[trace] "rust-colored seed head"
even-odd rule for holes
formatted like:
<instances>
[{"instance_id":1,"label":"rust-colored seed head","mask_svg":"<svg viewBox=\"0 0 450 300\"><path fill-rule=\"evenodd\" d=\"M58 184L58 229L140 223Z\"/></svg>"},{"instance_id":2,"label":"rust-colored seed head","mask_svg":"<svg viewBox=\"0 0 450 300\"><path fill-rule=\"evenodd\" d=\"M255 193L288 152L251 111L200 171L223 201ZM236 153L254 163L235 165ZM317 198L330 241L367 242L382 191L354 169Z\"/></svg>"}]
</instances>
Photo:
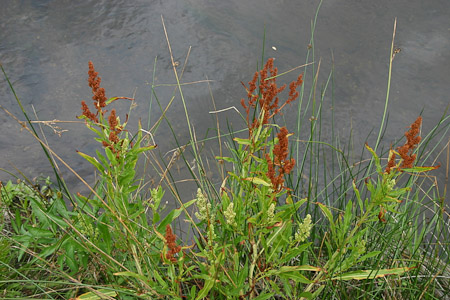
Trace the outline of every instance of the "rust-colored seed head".
<instances>
[{"instance_id":1,"label":"rust-colored seed head","mask_svg":"<svg viewBox=\"0 0 450 300\"><path fill-rule=\"evenodd\" d=\"M388 164L385 170L386 173L390 174L390 172L395 166L395 162L396 154L392 151L390 151L390 155L391 155L389 159Z\"/></svg>"},{"instance_id":2,"label":"rust-colored seed head","mask_svg":"<svg viewBox=\"0 0 450 300\"><path fill-rule=\"evenodd\" d=\"M303 82L303 78L302 80L303 74L300 74L295 82L291 82L290 87L289 97L286 103L290 103L298 98L299 94L297 90L297 89Z\"/></svg>"},{"instance_id":3,"label":"rust-colored seed head","mask_svg":"<svg viewBox=\"0 0 450 300\"><path fill-rule=\"evenodd\" d=\"M286 127L282 127L277 135L279 141L277 145L275 145L273 152L274 156L274 160L275 164L280 165L281 165L283 161L287 158L288 152L288 141L287 134L288 136L288 131Z\"/></svg>"},{"instance_id":4,"label":"rust-colored seed head","mask_svg":"<svg viewBox=\"0 0 450 300\"><path fill-rule=\"evenodd\" d=\"M288 98L284 103L280 100L279 95L286 87L286 85L278 87L276 82L278 71L274 66L274 58L269 58L263 68L260 72L255 72L252 80L248 84L248 88L242 83L247 91L247 102L241 98L241 104L246 113L246 119L250 137L252 137L253 130L263 125L269 124L269 121L276 115L281 113L281 109L287 104L297 99L299 95L297 89L303 82L303 74L299 75L296 81L293 81L289 86L289 94ZM286 127L282 127L277 135L278 141L273 150L273 160L267 152L265 156L268 168L266 175L271 181L273 189L278 192L287 187L284 186L284 175L289 174L295 165L295 159L288 159L289 150L288 145L288 137L289 133ZM251 110L256 110L259 108L260 115L250 118ZM260 90L256 91L257 87Z\"/></svg>"},{"instance_id":5,"label":"rust-colored seed head","mask_svg":"<svg viewBox=\"0 0 450 300\"><path fill-rule=\"evenodd\" d=\"M115 131L111 131L109 135L109 139L113 144L117 144L119 141L119 139Z\"/></svg>"},{"instance_id":6,"label":"rust-colored seed head","mask_svg":"<svg viewBox=\"0 0 450 300\"><path fill-rule=\"evenodd\" d=\"M110 128L109 140L111 141L113 145L119 143L120 139L119 139L118 135L122 130L122 129L119 125L118 120L117 122L116 110L114 109L112 109L110 115L108 119L108 121ZM112 151L115 152L111 144Z\"/></svg>"},{"instance_id":7,"label":"rust-colored seed head","mask_svg":"<svg viewBox=\"0 0 450 300\"><path fill-rule=\"evenodd\" d=\"M412 168L414 162L416 158L416 155L412 153L414 149L421 141L421 137L415 135L418 135L420 131L420 127L423 117L419 116L414 123L412 123L409 130L404 134L407 140L403 146L396 148L399 154L403 160L401 166L400 164L400 169L408 168Z\"/></svg>"},{"instance_id":8,"label":"rust-colored seed head","mask_svg":"<svg viewBox=\"0 0 450 300\"><path fill-rule=\"evenodd\" d=\"M280 106L280 98L277 96L287 87L285 85L278 87L276 82L278 70L273 66L274 59L269 57L263 69L255 73L252 80L248 83L247 94L248 101L246 104L244 99L241 100L241 104L244 108L246 112L246 118L250 135L255 127L261 125L258 121L258 124L250 119L250 110L255 109L258 105L264 116L261 123L264 124L268 124L271 118L280 113L281 109L287 104L295 100L298 96L297 88L302 84L302 73L298 76L297 80L292 82L289 86L289 98ZM257 86L260 90L255 94ZM259 85L257 85L258 79L259 77Z\"/></svg>"},{"instance_id":9,"label":"rust-colored seed head","mask_svg":"<svg viewBox=\"0 0 450 300\"><path fill-rule=\"evenodd\" d=\"M169 249L169 250L166 254L166 259L167 259L174 263L178 261L177 260L175 256L173 256L181 251L181 246L176 245L176 235L173 233L170 225L166 225L165 241L166 245Z\"/></svg>"},{"instance_id":10,"label":"rust-colored seed head","mask_svg":"<svg viewBox=\"0 0 450 300\"><path fill-rule=\"evenodd\" d=\"M289 174L292 170L295 165L295 159L287 159L288 155L288 130L283 126L277 136L278 138L278 144L276 144L273 150L273 155L274 157L273 162L268 153L266 155L266 159L268 166L268 172L266 173L267 177L271 180L273 186L277 192L282 190L284 188L284 175ZM278 167L278 175L276 175L275 167Z\"/></svg>"},{"instance_id":11,"label":"rust-colored seed head","mask_svg":"<svg viewBox=\"0 0 450 300\"><path fill-rule=\"evenodd\" d=\"M97 110L97 113L95 114L90 111L87 105L84 101L81 102L82 106L83 115L91 120L96 123L98 123L98 118L96 117L100 114L103 115L103 111L102 108L106 106L107 99L105 95L105 89L100 87L101 78L96 76L99 74L95 70L93 63L89 60L89 67L88 76L89 74L88 83L92 90L93 95L92 99L94 100L94 106Z\"/></svg>"},{"instance_id":12,"label":"rust-colored seed head","mask_svg":"<svg viewBox=\"0 0 450 300\"><path fill-rule=\"evenodd\" d=\"M89 108L85 102L86 101L81 101L82 109L83 113L82 114L94 122L98 123L98 120L95 114L92 113Z\"/></svg>"},{"instance_id":13,"label":"rust-colored seed head","mask_svg":"<svg viewBox=\"0 0 450 300\"><path fill-rule=\"evenodd\" d=\"M110 127L110 130L115 131L118 124L116 114L116 110L114 109L112 109L110 115L108 119Z\"/></svg>"},{"instance_id":14,"label":"rust-colored seed head","mask_svg":"<svg viewBox=\"0 0 450 300\"><path fill-rule=\"evenodd\" d=\"M93 64L92 61L89 61L89 69L88 74L89 76L88 81L89 85L92 89L94 104L98 112L99 113L103 115L103 113L102 108L106 106L106 101L107 99L105 95L105 89L100 87L101 79L102 78L98 77L97 78L98 72L96 72Z\"/></svg>"}]
</instances>

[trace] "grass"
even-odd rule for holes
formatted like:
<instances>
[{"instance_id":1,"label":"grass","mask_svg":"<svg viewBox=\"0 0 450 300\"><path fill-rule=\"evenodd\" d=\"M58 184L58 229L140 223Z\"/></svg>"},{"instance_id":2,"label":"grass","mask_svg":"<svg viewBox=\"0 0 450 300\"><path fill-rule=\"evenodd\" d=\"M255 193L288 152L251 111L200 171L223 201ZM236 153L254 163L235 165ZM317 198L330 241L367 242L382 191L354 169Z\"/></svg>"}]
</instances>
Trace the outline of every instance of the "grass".
<instances>
[{"instance_id":1,"label":"grass","mask_svg":"<svg viewBox=\"0 0 450 300\"><path fill-rule=\"evenodd\" d=\"M99 179L91 186L57 156L38 134L17 97L27 122L18 121L42 146L53 166L57 160L70 169L90 190L89 195L71 194L55 166L56 185L48 180L9 182L1 187L0 292L1 298L44 299L381 299L443 299L449 294L449 218L445 201L446 188L440 189L432 175L437 166L431 157L448 148L449 117L446 110L431 132L420 137L421 116L413 120L404 140L395 141L391 149L382 150L381 143L387 120L392 52L391 48L387 96L377 140L374 145L366 144L359 160L353 161L350 147L342 145L338 139L323 139L324 98L334 77L332 72L319 90L317 82L321 64L314 62L314 42L312 38L303 73L286 88L276 83L284 78L273 65L273 60L262 57L261 66L242 92L247 97L241 101L244 129L221 128L217 111L215 132L212 138L198 139L189 117L188 106L184 100L182 74L172 60L176 83L173 96L166 107L162 107L154 85L150 108L160 107L161 117L145 130L139 122L136 134L126 131L127 119L121 120L113 107L115 101L135 101L128 98L106 98L93 64L89 63L89 83L94 96L94 109L84 102L81 117L87 128L95 133L99 148L93 156L78 151L95 169ZM166 114L177 94L182 99L190 140L188 144L181 145ZM168 162L158 156L153 137L165 121L178 147ZM196 198L185 202L173 168L176 160L182 161L189 170L191 184L197 188ZM298 103L296 128L292 132L289 124L282 124L282 112ZM204 155L201 144L216 141L218 151L213 162ZM177 209L164 208L168 198L178 202ZM218 180L212 181L208 175L214 162ZM148 172L158 179L152 183L145 178ZM138 175L136 167L145 167L144 175ZM164 26L170 53L169 38Z\"/></svg>"}]
</instances>

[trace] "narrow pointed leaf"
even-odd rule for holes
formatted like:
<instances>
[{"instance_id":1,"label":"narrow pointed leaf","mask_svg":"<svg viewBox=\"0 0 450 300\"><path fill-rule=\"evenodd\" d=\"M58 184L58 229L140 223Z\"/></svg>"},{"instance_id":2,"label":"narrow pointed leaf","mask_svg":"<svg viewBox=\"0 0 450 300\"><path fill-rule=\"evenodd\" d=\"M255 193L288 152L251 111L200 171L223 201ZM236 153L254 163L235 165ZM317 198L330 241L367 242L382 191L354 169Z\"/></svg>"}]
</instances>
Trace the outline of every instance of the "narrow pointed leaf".
<instances>
[{"instance_id":1,"label":"narrow pointed leaf","mask_svg":"<svg viewBox=\"0 0 450 300\"><path fill-rule=\"evenodd\" d=\"M96 158L90 156L79 151L76 152L80 155L93 165L102 173L104 173L104 167L98 162Z\"/></svg>"},{"instance_id":2,"label":"narrow pointed leaf","mask_svg":"<svg viewBox=\"0 0 450 300\"><path fill-rule=\"evenodd\" d=\"M249 181L256 184L259 184L269 187L271 186L271 184L264 180L260 178L256 177L246 177L248 178L243 178L243 180Z\"/></svg>"},{"instance_id":3,"label":"narrow pointed leaf","mask_svg":"<svg viewBox=\"0 0 450 300\"><path fill-rule=\"evenodd\" d=\"M411 270L415 268L416 267L405 267L401 268L386 269L376 270L364 270L356 271L345 273L334 277L330 279L334 280L364 280L369 279L380 278L385 277L391 275L400 275Z\"/></svg>"}]
</instances>

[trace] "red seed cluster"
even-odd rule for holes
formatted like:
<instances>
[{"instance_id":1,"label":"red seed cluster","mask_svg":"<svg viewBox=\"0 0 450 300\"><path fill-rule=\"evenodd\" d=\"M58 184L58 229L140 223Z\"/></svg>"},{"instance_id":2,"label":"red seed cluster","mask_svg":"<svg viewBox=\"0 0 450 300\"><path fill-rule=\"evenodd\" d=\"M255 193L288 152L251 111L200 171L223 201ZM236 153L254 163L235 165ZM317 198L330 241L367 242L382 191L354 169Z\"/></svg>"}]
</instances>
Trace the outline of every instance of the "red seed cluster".
<instances>
[{"instance_id":1,"label":"red seed cluster","mask_svg":"<svg viewBox=\"0 0 450 300\"><path fill-rule=\"evenodd\" d=\"M101 79L98 75L92 62L89 60L88 83L92 90L93 95L94 105L97 110L96 114L92 113L89 108L85 101L81 101L83 115L93 122L98 124L99 122L98 115L103 116L105 113L107 111L102 109L106 106L107 99L105 95L105 89L100 87ZM118 152L114 146L120 142L119 134L124 128L118 124L116 113L116 109L112 109L109 118L108 116L109 132L108 141L102 141L102 146L110 148L118 157ZM124 98L126 97L117 97L117 99ZM125 98L131 100L131 98Z\"/></svg>"},{"instance_id":2,"label":"red seed cluster","mask_svg":"<svg viewBox=\"0 0 450 300\"><path fill-rule=\"evenodd\" d=\"M167 259L174 263L178 262L175 256L175 255L181 251L181 246L176 245L176 235L173 233L170 225L166 225L165 242L166 245L169 249L165 256L166 258Z\"/></svg>"},{"instance_id":3,"label":"red seed cluster","mask_svg":"<svg viewBox=\"0 0 450 300\"><path fill-rule=\"evenodd\" d=\"M255 73L252 80L248 84L248 88L242 83L247 91L247 101L241 98L241 104L245 110L246 114L246 119L250 137L252 137L252 131L262 125L266 125L275 115L280 114L281 110L286 104L290 104L298 98L299 94L297 89L303 82L303 76L301 73L296 80L290 83L289 88L289 94L287 99L284 103L280 105L280 101L279 94L285 90L286 85L279 87L276 82L278 71L274 66L274 59L269 57L263 69ZM288 159L288 135L289 133L286 127L282 127L277 135L278 141L273 150L273 160L267 152L265 156L268 167L267 176L270 180L275 191L278 192L285 188L284 183L284 175L289 174L295 165L295 159ZM259 117L256 112L259 108Z\"/></svg>"},{"instance_id":4,"label":"red seed cluster","mask_svg":"<svg viewBox=\"0 0 450 300\"><path fill-rule=\"evenodd\" d=\"M272 186L274 187L276 192L281 191L284 187L284 175L289 174L293 168L295 164L295 159L291 158L289 161L288 156L288 131L286 127L282 127L277 135L279 143L274 147L273 152L274 159L272 160L269 154L266 154L266 160L268 164L268 171L266 174L272 182ZM276 174L276 167L278 170L278 174Z\"/></svg>"},{"instance_id":5,"label":"red seed cluster","mask_svg":"<svg viewBox=\"0 0 450 300\"><path fill-rule=\"evenodd\" d=\"M390 153L391 155L388 162L387 166L385 170L386 173L390 174L390 172L395 166L395 161L396 155L392 150Z\"/></svg>"},{"instance_id":6,"label":"red seed cluster","mask_svg":"<svg viewBox=\"0 0 450 300\"><path fill-rule=\"evenodd\" d=\"M92 61L89 61L89 72L88 70L89 80L88 78L89 85L92 89L94 104L97 109L98 113L96 114L100 113L103 114L102 108L106 106L106 101L107 99L105 95L105 89L100 87L101 79L102 78L98 77L98 72L96 72L93 64Z\"/></svg>"},{"instance_id":7,"label":"red seed cluster","mask_svg":"<svg viewBox=\"0 0 450 300\"><path fill-rule=\"evenodd\" d=\"M81 100L82 109L83 113L82 114L92 121L96 123L98 123L98 120L96 115L90 111L89 107L87 105L84 100L82 102Z\"/></svg>"},{"instance_id":8,"label":"red seed cluster","mask_svg":"<svg viewBox=\"0 0 450 300\"><path fill-rule=\"evenodd\" d=\"M414 162L416 158L416 154L412 154L414 148L418 145L421 140L421 136L415 136L418 135L420 131L420 127L423 117L419 116L414 123L412 123L409 130L405 134L407 140L405 144L397 149L399 154L403 160L400 169L407 168L412 168Z\"/></svg>"},{"instance_id":9,"label":"red seed cluster","mask_svg":"<svg viewBox=\"0 0 450 300\"><path fill-rule=\"evenodd\" d=\"M298 96L297 88L303 83L302 74L298 76L297 80L292 82L289 86L289 97L280 107L279 103L280 101L278 95L280 93L286 88L286 84L278 88L276 81L276 78L278 71L273 65L274 58L269 58L264 67L261 71L255 73L252 80L248 84L248 89L246 86L248 102L246 104L245 99L241 99L241 104L246 111L246 118L250 133L251 134L252 130L260 125L257 117L250 121L250 113L251 109L256 109L258 104L263 116L262 124L268 124L269 120L279 113L285 105L295 100ZM256 88L259 87L259 94L255 94ZM259 86L257 84L259 78Z\"/></svg>"},{"instance_id":10,"label":"red seed cluster","mask_svg":"<svg viewBox=\"0 0 450 300\"><path fill-rule=\"evenodd\" d=\"M420 115L411 125L409 130L405 133L406 141L404 145L397 148L398 153L402 160L402 162L398 169L401 170L407 168L412 168L414 162L416 158L416 154L413 154L413 152L416 147L421 141L421 137L419 135L422 118ZM389 174L394 167L395 169L395 163L396 155L393 151L386 166L385 172Z\"/></svg>"}]
</instances>

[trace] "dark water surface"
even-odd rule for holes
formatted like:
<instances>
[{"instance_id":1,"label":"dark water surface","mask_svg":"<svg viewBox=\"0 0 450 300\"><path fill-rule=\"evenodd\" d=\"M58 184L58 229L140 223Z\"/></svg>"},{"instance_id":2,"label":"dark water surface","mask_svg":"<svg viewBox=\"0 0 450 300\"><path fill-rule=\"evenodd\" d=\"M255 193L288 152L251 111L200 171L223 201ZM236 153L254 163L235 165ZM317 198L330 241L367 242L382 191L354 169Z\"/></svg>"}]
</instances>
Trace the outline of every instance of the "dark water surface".
<instances>
[{"instance_id":1,"label":"dark water surface","mask_svg":"<svg viewBox=\"0 0 450 300\"><path fill-rule=\"evenodd\" d=\"M282 71L304 64L311 34L310 29L319 1L252 0L204 1L148 1L104 0L100 1L42 0L1 0L0 17L0 59L27 111L32 115L32 105L40 120L57 120L75 121L83 99L90 103L91 95L87 82L88 61L93 60L108 97L117 96L136 97L137 108L131 114L133 121L141 118L146 128L154 63L157 57L155 85L175 82L161 20L164 16L175 60L182 65L190 46L192 47L182 82L209 79L217 108L240 107L239 100L246 94L240 82L249 82L261 57L263 32L266 25L266 56L276 57L276 66ZM423 110L423 131L428 132L442 115L450 100L450 4L449 0L355 1L324 0L320 9L315 34L315 62L321 60L320 84L324 83L334 63L334 110L337 120L337 133L347 137L350 127L359 144L354 146L359 149L370 130L379 126L383 112L387 81L389 55L394 18L398 21L396 44L402 51L395 56L389 108L389 126L384 140L392 141L400 136ZM1 128L0 135L0 168L13 171L13 165L30 177L51 174L51 169L38 144L2 111L0 115ZM92 153L98 146L82 123L61 123L60 127L68 131L60 137L47 127L44 131L51 147L78 172L92 182L92 167L77 155L75 150ZM183 88L191 120L199 136L203 136L208 128L215 127L214 119L208 112L214 110L207 84L200 83ZM183 109L178 96L167 114L182 144L189 140ZM0 104L20 117L20 112L3 76L0 80ZM166 125L162 126L154 138L163 153L176 147ZM174 87L157 87L156 92L163 107L169 102ZM239 128L242 124L231 109L219 115L224 125L227 118ZM83 189L73 175L62 166L62 173L75 191ZM123 118L130 104L125 102L115 104ZM154 105L151 123L161 114ZM191 183L186 191L192 195L196 185ZM0 180L7 180L10 175L1 172ZM331 107L331 88L326 99ZM445 164L445 152L438 160ZM377 138L375 131L370 138Z\"/></svg>"}]
</instances>

